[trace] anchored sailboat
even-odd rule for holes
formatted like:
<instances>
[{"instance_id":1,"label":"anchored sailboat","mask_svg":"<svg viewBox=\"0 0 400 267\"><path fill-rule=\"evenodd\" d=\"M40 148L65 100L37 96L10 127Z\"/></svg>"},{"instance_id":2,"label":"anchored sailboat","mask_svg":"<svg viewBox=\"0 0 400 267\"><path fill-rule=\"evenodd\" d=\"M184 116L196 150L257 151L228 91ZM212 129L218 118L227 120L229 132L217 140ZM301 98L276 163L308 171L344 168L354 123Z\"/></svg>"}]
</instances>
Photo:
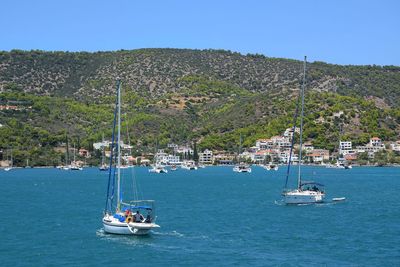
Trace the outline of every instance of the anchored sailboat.
<instances>
[{"instance_id":1,"label":"anchored sailboat","mask_svg":"<svg viewBox=\"0 0 400 267\"><path fill-rule=\"evenodd\" d=\"M102 136L102 159L101 164L99 168L100 171L108 171L108 167L106 163L105 162L105 153L104 138L104 133Z\"/></svg>"},{"instance_id":2,"label":"anchored sailboat","mask_svg":"<svg viewBox=\"0 0 400 267\"><path fill-rule=\"evenodd\" d=\"M76 160L76 156L75 153L76 155L75 142L73 146L74 156L73 154L74 158L73 162L71 162L70 166L70 170L83 170L83 168L78 164Z\"/></svg>"},{"instance_id":3,"label":"anchored sailboat","mask_svg":"<svg viewBox=\"0 0 400 267\"><path fill-rule=\"evenodd\" d=\"M282 194L284 198L284 202L287 204L304 204L319 203L324 201L325 196L325 192L320 188L324 185L310 181L302 181L301 171L302 153L302 144L304 108L304 95L306 75L306 56L304 59L303 76L303 80L300 97L301 95L301 104L299 97L298 101L294 118L293 127L293 133L295 132L296 124L298 113L299 104L301 105L300 128L300 147L299 152L298 175L297 189L287 189L288 179L290 172L291 161L295 137L293 135L291 145L289 158L287 170L285 186Z\"/></svg>"},{"instance_id":4,"label":"anchored sailboat","mask_svg":"<svg viewBox=\"0 0 400 267\"><path fill-rule=\"evenodd\" d=\"M9 171L13 169L13 163L12 148L10 151L10 157L9 166L4 169L5 171Z\"/></svg>"},{"instance_id":5,"label":"anchored sailboat","mask_svg":"<svg viewBox=\"0 0 400 267\"><path fill-rule=\"evenodd\" d=\"M106 204L105 207L104 216L102 220L105 232L114 234L135 235L145 235L149 233L151 229L157 228L160 226L155 223L155 204L154 200L123 200L122 196L121 183L121 120L121 83L119 79L117 82L117 96L116 107L114 113L114 123L112 139L111 152ZM146 217L142 216L142 211L147 213ZM114 196L115 186L116 188L116 202ZM117 136L115 139L115 131L117 127Z\"/></svg>"},{"instance_id":6,"label":"anchored sailboat","mask_svg":"<svg viewBox=\"0 0 400 267\"><path fill-rule=\"evenodd\" d=\"M247 164L243 162L240 161L240 156L242 148L242 135L240 135L240 142L238 154L238 164L234 166L233 170L234 172L245 173L251 173L251 167Z\"/></svg>"}]
</instances>

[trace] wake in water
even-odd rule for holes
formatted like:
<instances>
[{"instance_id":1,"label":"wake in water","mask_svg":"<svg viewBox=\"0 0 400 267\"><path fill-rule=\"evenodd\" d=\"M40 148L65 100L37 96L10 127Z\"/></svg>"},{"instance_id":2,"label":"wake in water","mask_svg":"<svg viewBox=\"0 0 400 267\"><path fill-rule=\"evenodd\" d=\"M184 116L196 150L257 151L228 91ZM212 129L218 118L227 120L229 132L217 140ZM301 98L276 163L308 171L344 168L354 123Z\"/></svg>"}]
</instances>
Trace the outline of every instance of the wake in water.
<instances>
[{"instance_id":1,"label":"wake in water","mask_svg":"<svg viewBox=\"0 0 400 267\"><path fill-rule=\"evenodd\" d=\"M184 237L184 234L182 234L174 230L175 231L169 232L161 232L155 231L151 232L155 235L164 236L169 236Z\"/></svg>"},{"instance_id":2,"label":"wake in water","mask_svg":"<svg viewBox=\"0 0 400 267\"><path fill-rule=\"evenodd\" d=\"M185 237L185 235L174 230L175 231L168 232L152 231L150 235L141 236L125 235L117 235L106 233L103 228L101 228L96 231L96 235L101 238L103 239L115 241L115 240L119 241L134 240L139 240L139 239L143 240L147 239L151 239L151 235L161 236L180 237L178 238Z\"/></svg>"}]
</instances>

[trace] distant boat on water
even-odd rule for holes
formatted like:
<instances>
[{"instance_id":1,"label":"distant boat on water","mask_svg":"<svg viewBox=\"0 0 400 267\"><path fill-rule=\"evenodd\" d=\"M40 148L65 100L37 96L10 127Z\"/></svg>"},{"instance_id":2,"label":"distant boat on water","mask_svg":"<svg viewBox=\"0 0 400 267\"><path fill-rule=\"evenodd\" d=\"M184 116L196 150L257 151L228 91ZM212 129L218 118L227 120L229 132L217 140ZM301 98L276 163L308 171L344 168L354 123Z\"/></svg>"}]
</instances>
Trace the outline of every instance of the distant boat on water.
<instances>
[{"instance_id":1,"label":"distant boat on water","mask_svg":"<svg viewBox=\"0 0 400 267\"><path fill-rule=\"evenodd\" d=\"M271 170L277 171L279 168L278 164L277 164L270 162L270 163L263 166L266 170L270 171Z\"/></svg>"},{"instance_id":2,"label":"distant boat on water","mask_svg":"<svg viewBox=\"0 0 400 267\"><path fill-rule=\"evenodd\" d=\"M157 163L158 164L152 165L152 168L150 169L149 170L150 173L168 173L167 169L162 165Z\"/></svg>"},{"instance_id":3,"label":"distant boat on water","mask_svg":"<svg viewBox=\"0 0 400 267\"><path fill-rule=\"evenodd\" d=\"M71 161L70 167L69 165L70 170L78 170L80 171L84 169L76 162L76 158L75 143L73 147L74 149L74 159L72 163Z\"/></svg>"},{"instance_id":4,"label":"distant boat on water","mask_svg":"<svg viewBox=\"0 0 400 267\"><path fill-rule=\"evenodd\" d=\"M105 155L104 140L104 133L102 136L102 159L101 164L99 168L100 171L106 171L108 170L108 166L105 162Z\"/></svg>"},{"instance_id":5,"label":"distant boat on water","mask_svg":"<svg viewBox=\"0 0 400 267\"><path fill-rule=\"evenodd\" d=\"M10 159L9 166L3 169L6 171L9 171L13 169L13 161L12 148L10 151Z\"/></svg>"},{"instance_id":6,"label":"distant boat on water","mask_svg":"<svg viewBox=\"0 0 400 267\"><path fill-rule=\"evenodd\" d=\"M181 166L182 169L191 170L197 170L198 168L195 163L195 161L191 160L187 160L183 161L183 162Z\"/></svg>"},{"instance_id":7,"label":"distant boat on water","mask_svg":"<svg viewBox=\"0 0 400 267\"><path fill-rule=\"evenodd\" d=\"M252 170L251 169L250 165L249 165L245 163L240 161L240 157L242 145L242 136L240 133L240 142L238 152L238 164L233 167L233 171L235 172L242 173L251 173Z\"/></svg>"},{"instance_id":8,"label":"distant boat on water","mask_svg":"<svg viewBox=\"0 0 400 267\"><path fill-rule=\"evenodd\" d=\"M250 166L244 163L241 163L239 164L235 166L234 166L233 170L234 172L243 173L251 173L252 170Z\"/></svg>"},{"instance_id":9,"label":"distant boat on water","mask_svg":"<svg viewBox=\"0 0 400 267\"><path fill-rule=\"evenodd\" d=\"M337 160L335 164L327 164L326 167L327 168L345 169L351 169L352 167L353 166L344 163L344 162Z\"/></svg>"}]
</instances>

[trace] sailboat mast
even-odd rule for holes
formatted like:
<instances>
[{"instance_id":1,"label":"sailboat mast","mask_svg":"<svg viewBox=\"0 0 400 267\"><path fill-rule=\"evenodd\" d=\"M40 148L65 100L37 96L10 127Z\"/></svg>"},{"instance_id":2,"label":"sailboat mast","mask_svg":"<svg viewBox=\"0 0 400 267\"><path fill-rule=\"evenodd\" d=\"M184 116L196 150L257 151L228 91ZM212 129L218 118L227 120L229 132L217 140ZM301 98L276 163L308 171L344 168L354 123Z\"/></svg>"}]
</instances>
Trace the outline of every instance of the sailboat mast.
<instances>
[{"instance_id":1,"label":"sailboat mast","mask_svg":"<svg viewBox=\"0 0 400 267\"><path fill-rule=\"evenodd\" d=\"M10 153L11 155L10 154L11 158L11 167L13 167L13 158L12 149L9 151L11 151Z\"/></svg>"},{"instance_id":2,"label":"sailboat mast","mask_svg":"<svg viewBox=\"0 0 400 267\"><path fill-rule=\"evenodd\" d=\"M121 155L121 140L120 142L121 133L120 129L121 125L121 91L120 93L121 82L122 81L118 80L118 126L117 145L118 154L117 173L117 208L119 211L120 207L120 200L121 202L120 195L120 179Z\"/></svg>"},{"instance_id":3,"label":"sailboat mast","mask_svg":"<svg viewBox=\"0 0 400 267\"><path fill-rule=\"evenodd\" d=\"M240 158L241 160L240 156L242 148L242 135L240 132L240 138L239 142L240 140L239 144L238 157L238 162L240 165Z\"/></svg>"},{"instance_id":4,"label":"sailboat mast","mask_svg":"<svg viewBox=\"0 0 400 267\"><path fill-rule=\"evenodd\" d=\"M104 161L105 152L104 139L104 133L102 133L102 159L101 166L104 166L105 162Z\"/></svg>"},{"instance_id":5,"label":"sailboat mast","mask_svg":"<svg viewBox=\"0 0 400 267\"><path fill-rule=\"evenodd\" d=\"M303 127L304 107L304 96L306 77L306 62L307 58L305 55L304 59L303 72L303 81L301 91L301 108L300 127L300 149L299 153L298 176L298 188L300 188L301 184L301 170L302 150L302 141Z\"/></svg>"}]
</instances>

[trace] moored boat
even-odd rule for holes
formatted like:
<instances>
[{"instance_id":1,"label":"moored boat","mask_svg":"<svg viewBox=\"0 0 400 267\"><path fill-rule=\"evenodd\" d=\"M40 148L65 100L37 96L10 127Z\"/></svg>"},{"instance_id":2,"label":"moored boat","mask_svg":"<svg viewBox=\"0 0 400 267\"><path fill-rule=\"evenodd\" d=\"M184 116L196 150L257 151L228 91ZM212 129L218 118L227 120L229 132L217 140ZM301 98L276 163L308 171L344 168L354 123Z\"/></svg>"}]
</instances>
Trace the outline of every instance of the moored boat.
<instances>
[{"instance_id":1,"label":"moored boat","mask_svg":"<svg viewBox=\"0 0 400 267\"><path fill-rule=\"evenodd\" d=\"M325 192L321 189L322 185L318 183L312 182L306 182L302 181L301 171L302 161L302 149L303 141L302 137L303 133L304 103L304 95L306 76L306 56L304 60L303 82L301 88L301 92L299 96L302 102L298 101L301 105L300 122L300 140L299 155L298 170L297 189L288 189L288 181L294 144L295 137L293 136L292 138L287 169L285 186L282 194L283 198L285 204L307 204L320 203L324 201L325 196ZM298 115L298 111L299 105L297 105L293 123L293 134L296 129L296 123Z\"/></svg>"}]
</instances>

